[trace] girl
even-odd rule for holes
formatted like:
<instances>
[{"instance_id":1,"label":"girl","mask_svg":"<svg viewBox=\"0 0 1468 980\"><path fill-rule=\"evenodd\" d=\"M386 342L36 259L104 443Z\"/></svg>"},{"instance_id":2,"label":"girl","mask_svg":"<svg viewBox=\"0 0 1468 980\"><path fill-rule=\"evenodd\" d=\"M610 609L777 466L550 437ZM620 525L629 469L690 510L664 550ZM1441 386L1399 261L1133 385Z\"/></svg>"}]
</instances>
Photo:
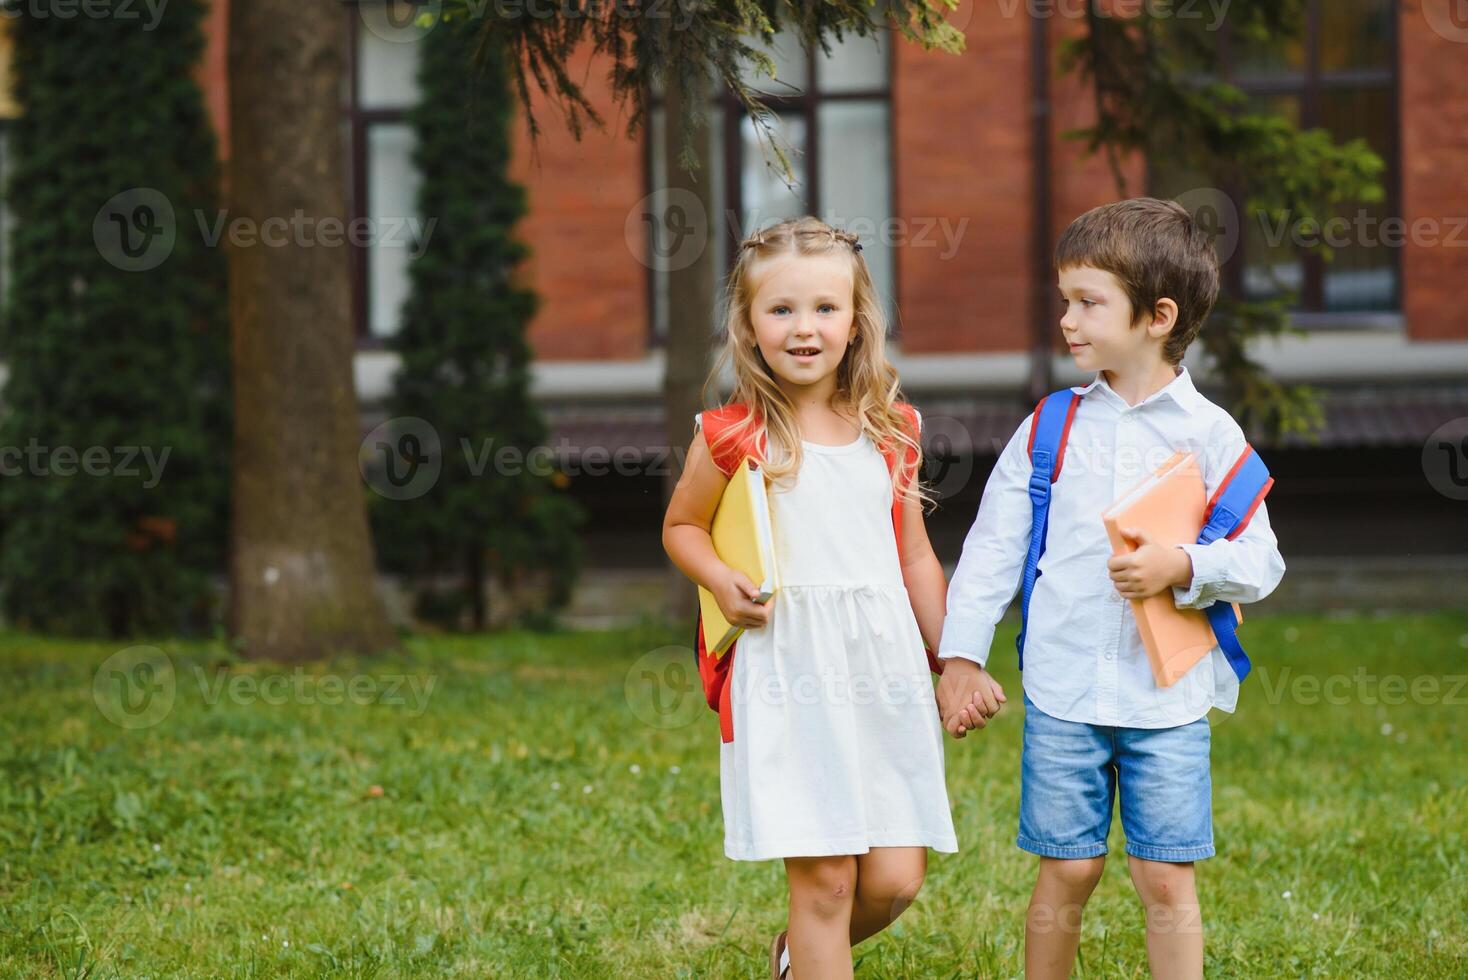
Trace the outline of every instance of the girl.
<instances>
[{"instance_id":1,"label":"girl","mask_svg":"<svg viewBox=\"0 0 1468 980\"><path fill-rule=\"evenodd\" d=\"M694 440L665 517L662 542L682 572L712 592L728 621L747 630L721 662L722 702L721 789L727 857L737 860L784 859L789 889L788 927L770 946L773 977L851 977L851 946L885 928L913 901L925 876L926 850L957 851L944 780L942 733L923 648L937 649L947 587L923 524L918 414L898 399L898 379L884 352L885 319L856 237L806 216L776 225L745 241L730 277L724 321L727 342L710 382L731 362L736 386L728 405L696 415ZM754 603L755 584L723 563L712 548L709 526L729 476L747 452L762 458L768 479L780 588L768 606Z\"/></svg>"}]
</instances>

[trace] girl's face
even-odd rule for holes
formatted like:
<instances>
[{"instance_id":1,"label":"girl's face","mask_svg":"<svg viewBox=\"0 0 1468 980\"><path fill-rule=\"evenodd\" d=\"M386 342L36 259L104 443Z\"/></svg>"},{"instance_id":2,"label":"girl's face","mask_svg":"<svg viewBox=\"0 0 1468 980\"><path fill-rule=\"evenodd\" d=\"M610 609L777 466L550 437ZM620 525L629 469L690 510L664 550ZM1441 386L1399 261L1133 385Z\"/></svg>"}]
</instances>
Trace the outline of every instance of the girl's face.
<instances>
[{"instance_id":1,"label":"girl's face","mask_svg":"<svg viewBox=\"0 0 1468 980\"><path fill-rule=\"evenodd\" d=\"M834 375L857 331L854 315L854 287L850 259L842 256L809 256L793 255L767 260L750 308L750 317L759 350L787 393L828 384L834 388Z\"/></svg>"}]
</instances>

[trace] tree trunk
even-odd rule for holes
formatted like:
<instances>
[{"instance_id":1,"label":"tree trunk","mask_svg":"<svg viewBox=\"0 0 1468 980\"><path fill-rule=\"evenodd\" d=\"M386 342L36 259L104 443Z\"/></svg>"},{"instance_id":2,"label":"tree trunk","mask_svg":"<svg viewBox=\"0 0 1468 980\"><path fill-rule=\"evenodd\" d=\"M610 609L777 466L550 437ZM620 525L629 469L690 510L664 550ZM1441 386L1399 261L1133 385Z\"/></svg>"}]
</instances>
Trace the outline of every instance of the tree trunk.
<instances>
[{"instance_id":1,"label":"tree trunk","mask_svg":"<svg viewBox=\"0 0 1468 980\"><path fill-rule=\"evenodd\" d=\"M343 19L352 8L335 3L292 0L238 0L229 7L229 52L231 142L229 219L260 230L255 239L228 234L235 411L230 628L245 657L297 662L341 651L372 654L391 645L393 639L374 592L374 560L356 455L362 437L353 378L354 337L348 248L341 232L346 216L342 95L347 52Z\"/></svg>"},{"instance_id":2,"label":"tree trunk","mask_svg":"<svg viewBox=\"0 0 1468 980\"><path fill-rule=\"evenodd\" d=\"M701 212L687 216L695 234L703 235L704 246L697 259L685 267L669 269L669 307L663 397L666 441L673 450L671 471L664 483L664 508L682 472L683 453L692 438L693 416L702 409L701 390L707 374L714 321L714 253L709 130L706 124L692 135L700 170L692 175L683 169L678 159L685 133L681 122L683 98L707 99L703 89L685 94L676 86L667 86L664 106L664 162L670 191L682 190L694 195L702 206ZM691 620L696 608L696 588L670 561L666 595L667 616L674 621ZM667 215L659 215L659 225L668 227Z\"/></svg>"}]
</instances>

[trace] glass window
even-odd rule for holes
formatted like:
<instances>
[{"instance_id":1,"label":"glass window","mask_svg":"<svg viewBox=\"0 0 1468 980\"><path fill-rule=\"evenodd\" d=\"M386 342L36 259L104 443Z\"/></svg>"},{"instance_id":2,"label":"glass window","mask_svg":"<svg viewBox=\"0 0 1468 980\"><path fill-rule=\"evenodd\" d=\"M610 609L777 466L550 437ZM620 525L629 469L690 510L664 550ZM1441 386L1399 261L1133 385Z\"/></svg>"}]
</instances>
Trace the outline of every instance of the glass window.
<instances>
[{"instance_id":1,"label":"glass window","mask_svg":"<svg viewBox=\"0 0 1468 980\"><path fill-rule=\"evenodd\" d=\"M805 119L799 115L781 114L769 120L766 127L757 128L753 120L745 115L740 120L741 201L744 214L743 233L747 234L776 221L799 216L808 210L806 202L809 181L806 169L808 142ZM771 142L779 146L790 164L793 180L787 183L786 175L775 157Z\"/></svg>"},{"instance_id":2,"label":"glass window","mask_svg":"<svg viewBox=\"0 0 1468 980\"><path fill-rule=\"evenodd\" d=\"M416 139L412 127L401 123L372 124L367 133L367 185L366 216L371 219L372 242L368 250L368 321L370 333L378 337L390 335L398 329L403 304L409 293L408 265L417 244L407 223L415 215L420 176L411 158Z\"/></svg>"},{"instance_id":3,"label":"glass window","mask_svg":"<svg viewBox=\"0 0 1468 980\"><path fill-rule=\"evenodd\" d=\"M896 303L891 227L892 218L889 52L885 33L872 38L850 35L842 42L832 42L830 52L803 50L795 34L785 31L767 48L777 63L774 83L748 66L743 76L759 91L774 114L769 131L760 131L728 93L716 95L711 174L716 208L712 230L718 246L715 271L721 285L732 261L729 244L780 219L811 213L860 237L866 262L891 315ZM654 193L663 183L660 98L652 92L649 175ZM666 333L666 276L651 262L653 283L653 343ZM787 155L794 180L787 180L769 145L772 137Z\"/></svg>"},{"instance_id":4,"label":"glass window","mask_svg":"<svg viewBox=\"0 0 1468 980\"><path fill-rule=\"evenodd\" d=\"M741 75L745 83L760 92L770 96L786 97L804 94L808 88L809 76L809 60L802 49L798 35L788 30L776 35L772 42L752 45L771 57L775 66L775 76L771 78L763 72L752 62L748 62L743 68Z\"/></svg>"},{"instance_id":5,"label":"glass window","mask_svg":"<svg viewBox=\"0 0 1468 980\"><path fill-rule=\"evenodd\" d=\"M1234 293L1249 299L1271 298L1285 291L1295 293L1300 312L1350 313L1391 311L1400 308L1400 249L1382 244L1380 224L1395 211L1399 161L1395 104L1396 9L1391 0L1306 0L1298 37L1262 40L1231 35L1226 25L1219 63L1221 76L1247 93L1254 108L1276 113L1303 128L1324 128L1340 143L1361 137L1388 165L1380 179L1386 190L1386 201L1373 204L1352 203L1342 206L1322 236L1335 254L1329 263L1317 252L1299 247L1302 232L1292 224L1274 226L1266 216L1244 215L1241 239L1224 276ZM1170 176L1155 169L1154 183L1158 189L1179 187L1176 175ZM1248 185L1229 187L1236 201L1246 200ZM1212 184L1203 177L1194 187Z\"/></svg>"},{"instance_id":6,"label":"glass window","mask_svg":"<svg viewBox=\"0 0 1468 980\"><path fill-rule=\"evenodd\" d=\"M1381 243L1382 224L1390 214L1387 201L1353 204L1341 209L1340 219L1349 223L1349 229L1336 236L1341 245L1333 243L1334 261L1323 265L1323 309L1327 311L1388 311L1397 309L1396 248ZM1321 125L1341 139L1362 138L1387 162L1396 159L1396 117L1393 91L1374 86L1342 86L1324 90L1320 98Z\"/></svg>"},{"instance_id":7,"label":"glass window","mask_svg":"<svg viewBox=\"0 0 1468 980\"><path fill-rule=\"evenodd\" d=\"M830 55L818 51L816 63L818 83L823 93L839 93L887 88L889 59L884 40L886 35L878 34L867 38L851 36L844 43L834 44Z\"/></svg>"},{"instance_id":8,"label":"glass window","mask_svg":"<svg viewBox=\"0 0 1468 980\"><path fill-rule=\"evenodd\" d=\"M1321 11L1320 28L1320 67L1323 72L1346 71L1369 68L1390 69L1393 63L1396 12L1392 0L1329 0Z\"/></svg>"},{"instance_id":9,"label":"glass window","mask_svg":"<svg viewBox=\"0 0 1468 980\"><path fill-rule=\"evenodd\" d=\"M417 78L419 47L416 33L403 30L386 32L378 23L364 21L357 32L357 70L358 106L370 109L406 109L417 103Z\"/></svg>"},{"instance_id":10,"label":"glass window","mask_svg":"<svg viewBox=\"0 0 1468 980\"><path fill-rule=\"evenodd\" d=\"M887 300L891 312L894 283L892 246L883 243L884 227L892 211L889 175L891 171L888 104L874 100L843 100L823 102L819 110L821 141L820 152L823 205L821 216L828 222L861 236L866 262L880 296Z\"/></svg>"},{"instance_id":11,"label":"glass window","mask_svg":"<svg viewBox=\"0 0 1468 980\"><path fill-rule=\"evenodd\" d=\"M391 335L399 329L403 304L409 292L408 267L417 245L408 222L415 220L420 176L412 160L415 135L405 116L420 98L417 79L423 30L414 23L415 9L403 0L366 0L348 7L352 39L351 92L351 218L368 218L370 243L354 250L356 288L354 308L357 336L368 343Z\"/></svg>"}]
</instances>

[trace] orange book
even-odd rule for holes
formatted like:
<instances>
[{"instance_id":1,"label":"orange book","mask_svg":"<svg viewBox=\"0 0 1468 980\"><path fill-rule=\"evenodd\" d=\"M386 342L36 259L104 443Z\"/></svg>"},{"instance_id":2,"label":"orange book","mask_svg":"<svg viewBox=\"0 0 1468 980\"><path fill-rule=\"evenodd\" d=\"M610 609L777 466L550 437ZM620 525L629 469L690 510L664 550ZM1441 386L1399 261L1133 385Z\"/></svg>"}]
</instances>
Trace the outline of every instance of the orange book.
<instances>
[{"instance_id":1,"label":"orange book","mask_svg":"<svg viewBox=\"0 0 1468 980\"><path fill-rule=\"evenodd\" d=\"M1195 543L1202 528L1207 503L1205 486L1194 454L1178 452L1109 507L1101 516L1116 556L1133 552L1136 546L1122 537L1122 529L1138 529L1147 533L1158 545L1169 547L1185 543ZM1131 600L1132 608L1158 687L1169 687L1208 654L1217 643L1207 617L1201 610L1176 608L1171 588L1142 600ZM1242 623L1242 614L1235 603L1235 612Z\"/></svg>"}]
</instances>

